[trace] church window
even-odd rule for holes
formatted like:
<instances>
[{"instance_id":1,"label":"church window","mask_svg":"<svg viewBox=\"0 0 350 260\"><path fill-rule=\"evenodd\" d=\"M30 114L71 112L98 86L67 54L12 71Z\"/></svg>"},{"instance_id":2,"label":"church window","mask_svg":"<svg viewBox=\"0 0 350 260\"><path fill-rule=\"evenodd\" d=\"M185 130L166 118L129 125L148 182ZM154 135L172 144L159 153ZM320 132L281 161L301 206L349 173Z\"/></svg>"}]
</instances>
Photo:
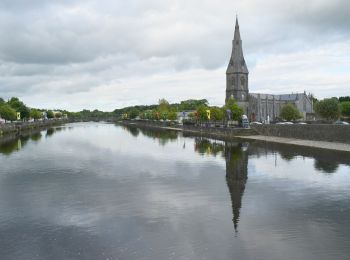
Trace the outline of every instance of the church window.
<instances>
[{"instance_id":1,"label":"church window","mask_svg":"<svg viewBox=\"0 0 350 260\"><path fill-rule=\"evenodd\" d=\"M241 82L241 86L244 87L245 85L245 78L243 77L242 76L240 80Z\"/></svg>"}]
</instances>

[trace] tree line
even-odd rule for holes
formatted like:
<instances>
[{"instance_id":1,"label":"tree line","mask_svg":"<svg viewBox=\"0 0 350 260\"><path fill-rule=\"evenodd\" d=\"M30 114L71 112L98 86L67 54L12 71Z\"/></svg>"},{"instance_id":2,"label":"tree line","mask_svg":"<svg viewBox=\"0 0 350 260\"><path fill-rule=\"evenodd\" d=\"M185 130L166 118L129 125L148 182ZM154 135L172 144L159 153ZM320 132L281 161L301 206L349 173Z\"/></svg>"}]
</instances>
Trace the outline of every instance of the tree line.
<instances>
[{"instance_id":1,"label":"tree line","mask_svg":"<svg viewBox=\"0 0 350 260\"><path fill-rule=\"evenodd\" d=\"M61 118L64 112L60 111L47 110L32 108L30 108L23 103L20 99L16 97L12 97L12 98L7 101L6 101L2 98L0 98L0 118L4 119L8 121L25 120L33 119L36 120L45 117L49 119L54 118Z\"/></svg>"}]
</instances>

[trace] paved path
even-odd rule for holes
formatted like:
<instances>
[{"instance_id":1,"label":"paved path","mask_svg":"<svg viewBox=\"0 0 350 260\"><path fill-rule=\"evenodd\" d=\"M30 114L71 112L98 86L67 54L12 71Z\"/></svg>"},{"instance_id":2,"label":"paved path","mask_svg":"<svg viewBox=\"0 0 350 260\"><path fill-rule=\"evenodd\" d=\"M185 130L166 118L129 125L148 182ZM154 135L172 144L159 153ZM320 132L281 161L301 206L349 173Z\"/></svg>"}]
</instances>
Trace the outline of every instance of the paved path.
<instances>
[{"instance_id":1,"label":"paved path","mask_svg":"<svg viewBox=\"0 0 350 260\"><path fill-rule=\"evenodd\" d=\"M237 136L237 137L250 140L258 140L277 143L290 144L294 145L312 147L317 148L334 150L350 152L350 144L332 142L318 141L308 140L296 139L279 137L269 136L255 135L253 136Z\"/></svg>"}]
</instances>

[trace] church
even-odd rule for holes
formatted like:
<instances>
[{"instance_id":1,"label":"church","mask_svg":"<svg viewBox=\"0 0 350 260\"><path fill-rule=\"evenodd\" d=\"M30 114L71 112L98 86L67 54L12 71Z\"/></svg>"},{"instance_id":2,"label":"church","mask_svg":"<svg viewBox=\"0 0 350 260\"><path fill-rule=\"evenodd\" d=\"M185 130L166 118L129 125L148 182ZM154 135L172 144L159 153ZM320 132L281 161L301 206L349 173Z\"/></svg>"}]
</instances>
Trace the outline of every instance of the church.
<instances>
[{"instance_id":1,"label":"church","mask_svg":"<svg viewBox=\"0 0 350 260\"><path fill-rule=\"evenodd\" d=\"M234 37L232 44L232 51L226 74L226 102L229 98L233 97L244 110L250 121L256 121L265 122L274 121L279 117L281 109L285 104L290 103L294 104L300 112L305 120L309 118L313 113L313 107L312 98L304 92L305 93L298 93L277 95L273 94L249 93L248 82L248 78L249 72L244 58L239 26L237 17L236 19Z\"/></svg>"}]
</instances>

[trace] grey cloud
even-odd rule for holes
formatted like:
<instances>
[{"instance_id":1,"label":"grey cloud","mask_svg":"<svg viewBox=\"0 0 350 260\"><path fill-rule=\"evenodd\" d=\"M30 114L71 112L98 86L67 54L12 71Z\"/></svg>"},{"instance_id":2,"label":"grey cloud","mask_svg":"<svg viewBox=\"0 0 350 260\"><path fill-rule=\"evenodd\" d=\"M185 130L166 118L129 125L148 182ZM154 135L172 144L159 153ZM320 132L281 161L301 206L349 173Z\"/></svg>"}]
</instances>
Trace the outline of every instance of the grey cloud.
<instances>
[{"instance_id":1,"label":"grey cloud","mask_svg":"<svg viewBox=\"0 0 350 260\"><path fill-rule=\"evenodd\" d=\"M245 1L225 1L219 4L215 1L163 1L159 0L143 1L97 1L93 0L81 1L33 1L5 0L0 3L0 88L2 96L18 95L35 104L33 90L48 96L53 95L61 96L86 92L96 91L101 87L115 85L108 90L121 93L121 85L136 89L134 93L141 92L140 96L144 96L148 93L164 93L160 88L183 89L182 87L175 88L171 82L176 82L179 73L204 69L211 73L219 68L223 70L222 80L212 82L214 92L224 88L224 70L230 54L234 27L235 11L239 14L244 50L250 70L253 71L258 61L269 56L305 51L332 43L343 42L349 39L349 20L350 6L346 0L328 1L323 0L306 2L299 0L287 3L275 0L261 2L257 0ZM202 93L206 87L198 85L198 80L189 77L178 83L196 88L191 93ZM141 101L129 91L127 96L118 97L119 103ZM166 77L168 81L162 86L154 79ZM183 96L173 91L174 100ZM91 98L86 104L96 104ZM159 99L152 96L147 102ZM269 84L262 82L259 87Z\"/></svg>"}]
</instances>

